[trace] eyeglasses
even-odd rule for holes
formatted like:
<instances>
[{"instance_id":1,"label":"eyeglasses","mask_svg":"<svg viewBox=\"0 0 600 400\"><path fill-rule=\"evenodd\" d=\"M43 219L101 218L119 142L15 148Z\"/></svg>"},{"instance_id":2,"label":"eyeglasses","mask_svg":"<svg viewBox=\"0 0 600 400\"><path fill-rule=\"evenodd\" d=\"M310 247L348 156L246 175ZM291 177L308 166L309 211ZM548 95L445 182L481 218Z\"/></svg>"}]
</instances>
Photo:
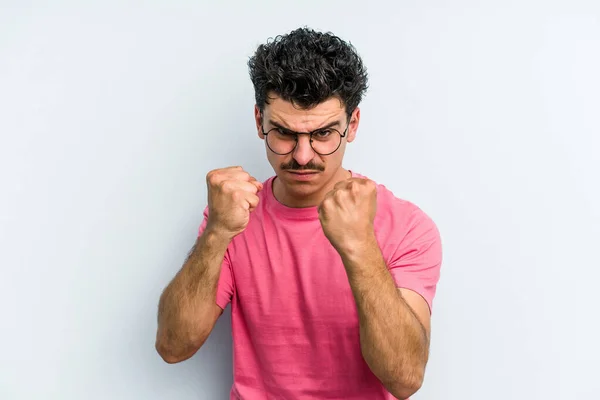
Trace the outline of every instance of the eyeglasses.
<instances>
[{"instance_id":1,"label":"eyeglasses","mask_svg":"<svg viewBox=\"0 0 600 400\"><path fill-rule=\"evenodd\" d=\"M345 138L349 125L350 119L348 119L348 123L346 128L342 134L336 128L321 128L311 132L302 133L289 130L282 127L275 127L266 132L263 124L261 126L267 146L274 153L280 155L286 155L292 153L298 145L298 135L305 134L309 135L311 147L315 153L324 156L332 154L338 150L341 144L343 136Z\"/></svg>"}]
</instances>

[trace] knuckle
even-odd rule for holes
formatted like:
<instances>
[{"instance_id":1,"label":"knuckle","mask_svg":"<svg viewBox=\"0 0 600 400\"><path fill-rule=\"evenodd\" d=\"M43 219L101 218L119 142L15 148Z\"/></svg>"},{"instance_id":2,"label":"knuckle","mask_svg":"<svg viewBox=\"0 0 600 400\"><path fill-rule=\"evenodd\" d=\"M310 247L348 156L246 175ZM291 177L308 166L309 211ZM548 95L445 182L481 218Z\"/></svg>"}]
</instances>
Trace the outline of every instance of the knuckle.
<instances>
[{"instance_id":1,"label":"knuckle","mask_svg":"<svg viewBox=\"0 0 600 400\"><path fill-rule=\"evenodd\" d=\"M240 202L243 198L243 194L239 191L233 191L231 194L231 198L236 202Z\"/></svg>"},{"instance_id":2,"label":"knuckle","mask_svg":"<svg viewBox=\"0 0 600 400\"><path fill-rule=\"evenodd\" d=\"M210 171L209 171L206 176L207 182L211 184L212 185L217 185L223 183L223 182L227 176L227 174L225 170L221 169L215 169Z\"/></svg>"},{"instance_id":3,"label":"knuckle","mask_svg":"<svg viewBox=\"0 0 600 400\"><path fill-rule=\"evenodd\" d=\"M207 181L212 183L213 182L214 182L216 175L217 177L217 171L215 170L211 170L213 171L209 171L206 176Z\"/></svg>"},{"instance_id":4,"label":"knuckle","mask_svg":"<svg viewBox=\"0 0 600 400\"><path fill-rule=\"evenodd\" d=\"M229 192L233 190L234 188L234 184L232 181L228 180L224 180L219 183L219 186L223 192Z\"/></svg>"}]
</instances>

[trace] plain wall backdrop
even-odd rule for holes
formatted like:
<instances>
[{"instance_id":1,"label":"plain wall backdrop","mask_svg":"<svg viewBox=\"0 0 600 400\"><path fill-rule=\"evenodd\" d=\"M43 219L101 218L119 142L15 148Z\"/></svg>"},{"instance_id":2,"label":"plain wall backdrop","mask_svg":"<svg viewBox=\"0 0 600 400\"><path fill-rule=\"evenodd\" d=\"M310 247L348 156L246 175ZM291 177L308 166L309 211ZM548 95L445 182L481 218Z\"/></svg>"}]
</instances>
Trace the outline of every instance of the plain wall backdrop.
<instances>
[{"instance_id":1,"label":"plain wall backdrop","mask_svg":"<svg viewBox=\"0 0 600 400\"><path fill-rule=\"evenodd\" d=\"M197 1L120 1L56 2L0 0L0 345L0 398L4 400L226 399L232 382L229 310L223 315L206 345L192 359L177 365L164 364L154 349L158 295L180 267L195 238L206 202L205 173L214 168L240 164L262 180L273 174L253 123L254 95L245 64L259 43L303 25L335 33L355 44L370 72L370 89L364 101L357 140L349 146L344 166L371 177L422 208L436 221L444 240L444 263L434 307L431 357L424 386L414 400L594 399L600 392L599 258L600 226L600 5L598 1L308 1L201 2Z\"/></svg>"}]
</instances>

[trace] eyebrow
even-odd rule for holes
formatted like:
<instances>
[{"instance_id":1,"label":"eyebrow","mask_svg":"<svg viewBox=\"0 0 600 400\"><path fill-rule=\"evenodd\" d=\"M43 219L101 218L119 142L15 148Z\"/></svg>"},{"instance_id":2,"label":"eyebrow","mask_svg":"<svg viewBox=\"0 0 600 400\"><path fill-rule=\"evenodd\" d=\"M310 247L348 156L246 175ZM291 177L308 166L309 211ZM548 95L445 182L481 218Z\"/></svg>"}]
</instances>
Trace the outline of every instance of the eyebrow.
<instances>
[{"instance_id":1,"label":"eyebrow","mask_svg":"<svg viewBox=\"0 0 600 400\"><path fill-rule=\"evenodd\" d=\"M337 126L339 127L340 126L340 122L338 121L334 121L330 123L316 129L310 132L314 132L330 128ZM298 133L288 128L279 123L276 122L270 119L269 123L277 128L285 130L290 132L297 133ZM299 133L303 133L304 132L299 132Z\"/></svg>"}]
</instances>

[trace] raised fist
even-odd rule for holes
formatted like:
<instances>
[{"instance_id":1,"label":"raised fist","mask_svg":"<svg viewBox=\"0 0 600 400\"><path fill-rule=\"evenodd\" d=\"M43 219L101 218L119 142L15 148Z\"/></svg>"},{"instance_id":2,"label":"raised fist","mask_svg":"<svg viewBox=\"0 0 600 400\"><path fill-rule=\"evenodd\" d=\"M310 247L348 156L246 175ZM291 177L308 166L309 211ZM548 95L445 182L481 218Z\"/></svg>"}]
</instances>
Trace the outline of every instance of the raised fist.
<instances>
[{"instance_id":1,"label":"raised fist","mask_svg":"<svg viewBox=\"0 0 600 400\"><path fill-rule=\"evenodd\" d=\"M259 200L257 194L264 186L241 167L235 166L210 171L207 175L208 199L209 214L207 228L222 234L231 239L243 231L248 224L250 213L257 207Z\"/></svg>"}]
</instances>

